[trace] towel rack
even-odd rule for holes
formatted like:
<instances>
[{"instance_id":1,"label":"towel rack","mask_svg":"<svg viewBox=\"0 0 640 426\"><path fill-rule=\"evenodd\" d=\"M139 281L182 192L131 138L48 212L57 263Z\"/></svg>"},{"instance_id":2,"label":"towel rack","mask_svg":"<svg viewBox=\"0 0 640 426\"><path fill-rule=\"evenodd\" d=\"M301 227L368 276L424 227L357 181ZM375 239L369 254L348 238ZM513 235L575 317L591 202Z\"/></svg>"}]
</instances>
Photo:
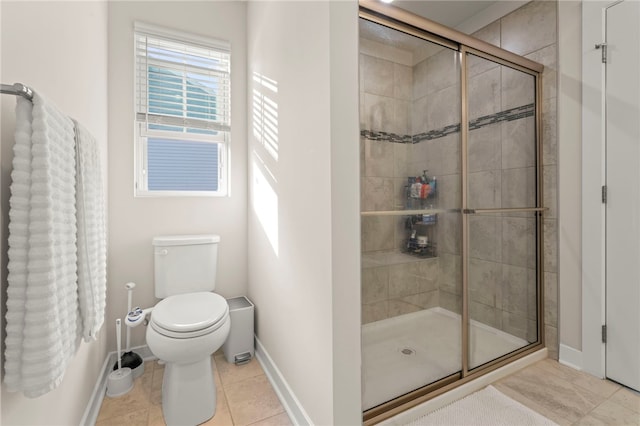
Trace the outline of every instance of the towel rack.
<instances>
[{"instance_id":1,"label":"towel rack","mask_svg":"<svg viewBox=\"0 0 640 426\"><path fill-rule=\"evenodd\" d=\"M14 83L13 85L3 84L0 85L0 93L5 94L10 94L18 96L21 96L30 101L32 101L33 97L33 91L28 87L20 83Z\"/></svg>"},{"instance_id":2,"label":"towel rack","mask_svg":"<svg viewBox=\"0 0 640 426\"><path fill-rule=\"evenodd\" d=\"M5 94L10 94L23 97L28 100L32 102L33 100L33 90L27 86L21 83L14 83L13 85L5 84L0 84L0 93ZM77 126L74 126L74 140L77 144Z\"/></svg>"}]
</instances>

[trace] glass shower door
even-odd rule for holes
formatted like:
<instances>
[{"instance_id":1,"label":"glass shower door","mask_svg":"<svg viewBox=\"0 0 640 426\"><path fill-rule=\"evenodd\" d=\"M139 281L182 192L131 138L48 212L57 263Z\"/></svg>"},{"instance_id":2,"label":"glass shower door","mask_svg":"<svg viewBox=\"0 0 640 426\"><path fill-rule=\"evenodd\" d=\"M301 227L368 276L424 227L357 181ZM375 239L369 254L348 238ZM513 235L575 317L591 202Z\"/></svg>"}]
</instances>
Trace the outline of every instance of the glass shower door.
<instances>
[{"instance_id":1,"label":"glass shower door","mask_svg":"<svg viewBox=\"0 0 640 426\"><path fill-rule=\"evenodd\" d=\"M543 340L542 313L542 198L541 149L538 135L540 127L540 65L433 23L399 13L387 19L372 1L360 9L360 118L362 305L362 398L365 424L375 424L402 407L407 408L446 389L470 381L542 347Z\"/></svg>"},{"instance_id":2,"label":"glass shower door","mask_svg":"<svg viewBox=\"0 0 640 426\"><path fill-rule=\"evenodd\" d=\"M534 75L470 53L465 53L467 65L467 96L468 108L466 205L465 218L468 231L466 264L468 320L468 370L473 369L538 341L538 304L540 276L537 259L540 253L541 199L538 168L538 146L536 140L536 81Z\"/></svg>"},{"instance_id":3,"label":"glass shower door","mask_svg":"<svg viewBox=\"0 0 640 426\"><path fill-rule=\"evenodd\" d=\"M458 380L461 376L462 354L461 319L462 305L461 182L461 139L460 54L456 46L448 47L360 18L361 194L363 410L370 410L389 401L406 397L414 391L436 382Z\"/></svg>"}]
</instances>

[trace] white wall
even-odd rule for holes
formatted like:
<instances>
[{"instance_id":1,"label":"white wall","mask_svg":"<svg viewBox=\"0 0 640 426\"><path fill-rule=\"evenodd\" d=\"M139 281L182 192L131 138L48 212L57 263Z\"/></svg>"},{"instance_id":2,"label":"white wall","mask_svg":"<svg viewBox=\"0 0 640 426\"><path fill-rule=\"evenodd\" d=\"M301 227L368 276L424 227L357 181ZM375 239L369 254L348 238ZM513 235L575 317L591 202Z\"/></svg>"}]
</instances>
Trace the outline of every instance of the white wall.
<instances>
[{"instance_id":1,"label":"white wall","mask_svg":"<svg viewBox=\"0 0 640 426\"><path fill-rule=\"evenodd\" d=\"M1 82L7 84L21 82L43 93L63 111L83 123L101 145L103 170L106 176L107 156L107 2L4 2L0 4L1 24ZM3 384L1 394L2 406L0 423L7 425L70 425L79 424L96 381L106 355L106 335L104 327L97 341L89 344L82 343L61 384L58 388L36 399L25 398L21 393L8 393ZM0 321L2 332L2 355L4 351L6 300L6 279L8 224L8 205L13 139L15 124L15 97L2 94L1 140L2 192L2 311Z\"/></svg>"},{"instance_id":2,"label":"white wall","mask_svg":"<svg viewBox=\"0 0 640 426\"><path fill-rule=\"evenodd\" d=\"M131 280L138 284L134 293L134 304L146 307L156 304L153 287L153 261L151 241L155 235L214 233L221 235L216 292L226 297L247 294L247 216L246 189L247 185L246 134L246 4L242 2L167 2L163 1L145 2L109 2L109 131L110 229L108 323L126 314L126 293L123 285ZM232 129L230 197L133 198L134 113L133 94L134 59L133 46L133 26L135 20L177 30L230 41L232 52ZM137 327L132 334L132 345L144 344L145 327ZM115 339L110 336L108 348L115 349Z\"/></svg>"},{"instance_id":3,"label":"white wall","mask_svg":"<svg viewBox=\"0 0 640 426\"><path fill-rule=\"evenodd\" d=\"M335 4L331 2L249 2L248 9L249 104L258 105L248 116L255 116L249 124L249 296L256 305L256 334L310 419L316 425L360 423L360 341L358 177L357 8L355 3ZM272 107L264 116L273 130L263 130L260 124L262 102Z\"/></svg>"},{"instance_id":4,"label":"white wall","mask_svg":"<svg viewBox=\"0 0 640 426\"><path fill-rule=\"evenodd\" d=\"M559 319L560 359L572 363L579 362L571 355L582 349L582 312L581 307L582 295L581 282L582 252L581 247L582 169L581 164L582 150L581 115L582 93L581 19L582 1L558 1L558 46L559 50L558 109L558 137L559 165L558 169L559 231Z\"/></svg>"},{"instance_id":5,"label":"white wall","mask_svg":"<svg viewBox=\"0 0 640 426\"><path fill-rule=\"evenodd\" d=\"M352 425L361 423L361 341L360 215L359 163L360 159L359 143L358 76L358 29L357 18L358 10L356 2L330 2L330 26L331 168L332 279L333 363L333 425Z\"/></svg>"}]
</instances>

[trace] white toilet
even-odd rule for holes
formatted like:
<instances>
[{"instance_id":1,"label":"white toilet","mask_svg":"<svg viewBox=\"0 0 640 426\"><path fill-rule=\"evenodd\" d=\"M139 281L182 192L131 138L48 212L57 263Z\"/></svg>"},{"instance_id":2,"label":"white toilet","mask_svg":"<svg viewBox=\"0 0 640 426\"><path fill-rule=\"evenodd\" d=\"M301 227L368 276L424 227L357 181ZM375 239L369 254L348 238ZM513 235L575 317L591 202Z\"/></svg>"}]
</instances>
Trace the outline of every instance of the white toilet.
<instances>
[{"instance_id":1,"label":"white toilet","mask_svg":"<svg viewBox=\"0 0 640 426\"><path fill-rule=\"evenodd\" d=\"M169 425L195 425L205 422L215 414L216 404L216 391L212 371L211 354L221 347L229 334L230 327L229 306L222 296L211 292L215 289L219 235L195 235L191 236L161 236L153 239L154 253L155 297L163 299L153 308L146 334L147 344L154 355L166 362L162 388L162 406L165 422Z\"/></svg>"}]
</instances>

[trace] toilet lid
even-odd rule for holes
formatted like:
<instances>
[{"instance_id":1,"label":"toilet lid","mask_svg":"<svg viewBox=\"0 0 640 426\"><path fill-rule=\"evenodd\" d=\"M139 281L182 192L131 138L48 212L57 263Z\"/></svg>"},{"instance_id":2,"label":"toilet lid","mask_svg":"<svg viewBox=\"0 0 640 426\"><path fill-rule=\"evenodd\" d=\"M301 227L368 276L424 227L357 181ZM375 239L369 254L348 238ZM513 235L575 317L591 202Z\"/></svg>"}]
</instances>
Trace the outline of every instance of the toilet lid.
<instances>
[{"instance_id":1,"label":"toilet lid","mask_svg":"<svg viewBox=\"0 0 640 426\"><path fill-rule=\"evenodd\" d=\"M151 320L158 326L168 331L182 333L186 333L205 329L210 327L218 322L226 316L228 312L228 305L225 299L221 296L217 294L208 292L198 292L171 296L164 299L157 304L152 311Z\"/></svg>"}]
</instances>

